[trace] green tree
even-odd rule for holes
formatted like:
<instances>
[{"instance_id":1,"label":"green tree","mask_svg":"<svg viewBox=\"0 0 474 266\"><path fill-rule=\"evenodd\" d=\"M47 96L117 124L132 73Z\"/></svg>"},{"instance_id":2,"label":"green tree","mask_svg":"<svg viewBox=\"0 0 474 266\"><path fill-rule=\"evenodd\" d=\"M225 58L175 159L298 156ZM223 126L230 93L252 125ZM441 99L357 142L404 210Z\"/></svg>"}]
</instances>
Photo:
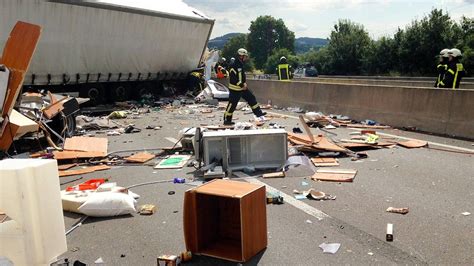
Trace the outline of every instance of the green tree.
<instances>
[{"instance_id":1,"label":"green tree","mask_svg":"<svg viewBox=\"0 0 474 266\"><path fill-rule=\"evenodd\" d=\"M367 64L364 68L368 74L373 74L382 75L387 74L393 71L395 65L397 65L398 61L397 57L395 52L396 48L394 44L395 40L388 37L382 37L376 41L371 43L368 53Z\"/></svg>"},{"instance_id":2,"label":"green tree","mask_svg":"<svg viewBox=\"0 0 474 266\"><path fill-rule=\"evenodd\" d=\"M294 45L295 37L294 32L290 31L285 25L283 19L276 19L268 15L266 16L259 16L256 20L251 22L247 42L249 51L254 59L256 68L261 69L263 68L268 58L273 52L274 49L280 49L285 48L294 53Z\"/></svg>"},{"instance_id":3,"label":"green tree","mask_svg":"<svg viewBox=\"0 0 474 266\"><path fill-rule=\"evenodd\" d=\"M332 74L333 72L331 68L330 63L328 49L327 47L321 47L323 48L315 49L310 49L307 53L303 54L302 59L301 57L300 62L307 62L315 66L320 74Z\"/></svg>"},{"instance_id":4,"label":"green tree","mask_svg":"<svg viewBox=\"0 0 474 266\"><path fill-rule=\"evenodd\" d=\"M363 73L365 62L371 44L371 40L368 34L362 25L354 23L349 20L339 20L338 24L335 25L333 30L330 35L328 46L328 50L331 68L334 74L355 74L357 75Z\"/></svg>"},{"instance_id":5,"label":"green tree","mask_svg":"<svg viewBox=\"0 0 474 266\"><path fill-rule=\"evenodd\" d=\"M398 49L398 56L403 62L399 67L401 73L412 75L436 75L436 70L435 66L437 63L439 51L445 48L451 48L455 45L459 35L459 27L450 17L441 10L433 9L429 15L420 21L415 20L401 33L401 37Z\"/></svg>"},{"instance_id":6,"label":"green tree","mask_svg":"<svg viewBox=\"0 0 474 266\"><path fill-rule=\"evenodd\" d=\"M470 18L462 17L459 27L460 31L460 37L456 46L457 48L461 50L463 55L462 62L464 66L468 73L474 71L474 19Z\"/></svg>"},{"instance_id":7,"label":"green tree","mask_svg":"<svg viewBox=\"0 0 474 266\"><path fill-rule=\"evenodd\" d=\"M299 63L299 58L295 55L291 54L291 52L287 49L285 48L277 50L274 50L273 54L269 57L268 58L266 64L265 62L264 72L267 74L274 74L276 73L276 69L279 63L280 58L284 55L287 59L287 62L292 66L293 70L295 70Z\"/></svg>"},{"instance_id":8,"label":"green tree","mask_svg":"<svg viewBox=\"0 0 474 266\"><path fill-rule=\"evenodd\" d=\"M227 62L230 62L230 59L233 57L237 59L237 52L239 48L245 48L247 49L246 45L247 43L247 34L240 34L233 37L225 44L221 53L221 56L226 58ZM253 70L254 66L253 61L251 56L250 60L245 63L244 67L245 71L249 71Z\"/></svg>"}]
</instances>

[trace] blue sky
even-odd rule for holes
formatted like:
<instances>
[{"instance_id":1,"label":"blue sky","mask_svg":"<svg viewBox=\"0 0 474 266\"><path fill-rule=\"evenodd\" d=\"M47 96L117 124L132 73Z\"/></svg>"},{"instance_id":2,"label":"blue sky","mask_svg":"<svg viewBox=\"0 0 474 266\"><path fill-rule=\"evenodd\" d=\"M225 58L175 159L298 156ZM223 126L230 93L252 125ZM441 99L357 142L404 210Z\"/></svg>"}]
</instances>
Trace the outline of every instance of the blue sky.
<instances>
[{"instance_id":1,"label":"blue sky","mask_svg":"<svg viewBox=\"0 0 474 266\"><path fill-rule=\"evenodd\" d=\"M404 0L399 1L391 0L282 0L261 0L257 1L251 0L183 0L188 5L201 11L206 15L216 20L211 38L217 37L230 32L247 32L251 21L261 15L270 15L276 18L282 18L289 29L295 32L296 37L314 37L327 38L338 19L349 19L354 22L362 24L372 37L376 39L382 36L392 36L398 27L403 28L410 24L412 20L424 18L434 7L448 12L452 19L459 21L461 16L474 17L474 0L455 0L433 1L414 0L410 1Z\"/></svg>"}]
</instances>

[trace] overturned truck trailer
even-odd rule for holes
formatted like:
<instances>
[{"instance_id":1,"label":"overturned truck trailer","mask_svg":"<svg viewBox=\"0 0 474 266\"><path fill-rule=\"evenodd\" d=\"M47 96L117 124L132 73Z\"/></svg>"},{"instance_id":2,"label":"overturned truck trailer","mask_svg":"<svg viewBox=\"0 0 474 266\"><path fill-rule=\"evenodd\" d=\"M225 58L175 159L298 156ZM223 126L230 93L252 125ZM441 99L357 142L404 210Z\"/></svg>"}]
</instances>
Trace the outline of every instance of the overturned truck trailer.
<instances>
[{"instance_id":1,"label":"overturned truck trailer","mask_svg":"<svg viewBox=\"0 0 474 266\"><path fill-rule=\"evenodd\" d=\"M78 92L80 97L87 97L97 104L106 100L119 101L141 96L145 94L157 92L162 86L163 82L184 80L189 72L198 67L201 58L206 48L214 21L194 9L179 1L113 0L1 0L0 5L0 48L4 45L11 29L18 20L40 25L44 30L24 83L25 87L46 88L54 92Z\"/></svg>"}]
</instances>

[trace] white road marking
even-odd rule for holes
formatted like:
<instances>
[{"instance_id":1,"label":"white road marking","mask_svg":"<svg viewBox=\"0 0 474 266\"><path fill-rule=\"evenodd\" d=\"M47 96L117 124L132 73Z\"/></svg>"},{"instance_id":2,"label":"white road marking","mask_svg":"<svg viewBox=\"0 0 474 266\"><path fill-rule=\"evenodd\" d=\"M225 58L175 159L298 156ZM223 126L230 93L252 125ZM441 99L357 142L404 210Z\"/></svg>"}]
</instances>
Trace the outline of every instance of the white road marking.
<instances>
[{"instance_id":1,"label":"white road marking","mask_svg":"<svg viewBox=\"0 0 474 266\"><path fill-rule=\"evenodd\" d=\"M474 149L465 148L461 147L444 144L435 142L428 141L428 144L441 147L448 148L456 150L470 152L474 152ZM386 133L377 132L378 135L397 138L405 140L413 140L414 138L405 137ZM278 115L283 115L287 117L299 120L299 117L273 112L268 112L266 113ZM352 128L351 127L352 130L361 131L364 129Z\"/></svg>"},{"instance_id":2,"label":"white road marking","mask_svg":"<svg viewBox=\"0 0 474 266\"><path fill-rule=\"evenodd\" d=\"M283 197L285 202L293 206L314 217L319 220L321 220L325 218L331 218L329 215L303 202L294 198L294 197L283 192L255 178L251 177L248 177L244 179L250 183L261 185L265 185L266 187L266 191L274 194L278 194Z\"/></svg>"}]
</instances>

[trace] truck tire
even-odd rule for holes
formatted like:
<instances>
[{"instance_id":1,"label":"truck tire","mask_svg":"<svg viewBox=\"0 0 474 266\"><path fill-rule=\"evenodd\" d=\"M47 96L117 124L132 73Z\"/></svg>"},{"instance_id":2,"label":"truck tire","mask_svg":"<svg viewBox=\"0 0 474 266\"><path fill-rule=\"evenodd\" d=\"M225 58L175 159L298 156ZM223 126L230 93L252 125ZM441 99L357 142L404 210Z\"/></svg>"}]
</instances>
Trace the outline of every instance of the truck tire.
<instances>
[{"instance_id":1,"label":"truck tire","mask_svg":"<svg viewBox=\"0 0 474 266\"><path fill-rule=\"evenodd\" d=\"M145 95L154 93L153 92L153 87L151 83L147 82L138 83L134 90L136 94L135 96L134 94L134 98L140 99Z\"/></svg>"},{"instance_id":2,"label":"truck tire","mask_svg":"<svg viewBox=\"0 0 474 266\"><path fill-rule=\"evenodd\" d=\"M123 83L118 83L120 84L115 84L111 85L110 95L113 102L119 102L129 100L131 88L129 84Z\"/></svg>"},{"instance_id":3,"label":"truck tire","mask_svg":"<svg viewBox=\"0 0 474 266\"><path fill-rule=\"evenodd\" d=\"M87 83L89 84L84 84L82 85L80 93L81 97L86 97L90 99L90 103L93 105L97 105L102 104L105 100L105 91L103 86L99 83Z\"/></svg>"}]
</instances>

